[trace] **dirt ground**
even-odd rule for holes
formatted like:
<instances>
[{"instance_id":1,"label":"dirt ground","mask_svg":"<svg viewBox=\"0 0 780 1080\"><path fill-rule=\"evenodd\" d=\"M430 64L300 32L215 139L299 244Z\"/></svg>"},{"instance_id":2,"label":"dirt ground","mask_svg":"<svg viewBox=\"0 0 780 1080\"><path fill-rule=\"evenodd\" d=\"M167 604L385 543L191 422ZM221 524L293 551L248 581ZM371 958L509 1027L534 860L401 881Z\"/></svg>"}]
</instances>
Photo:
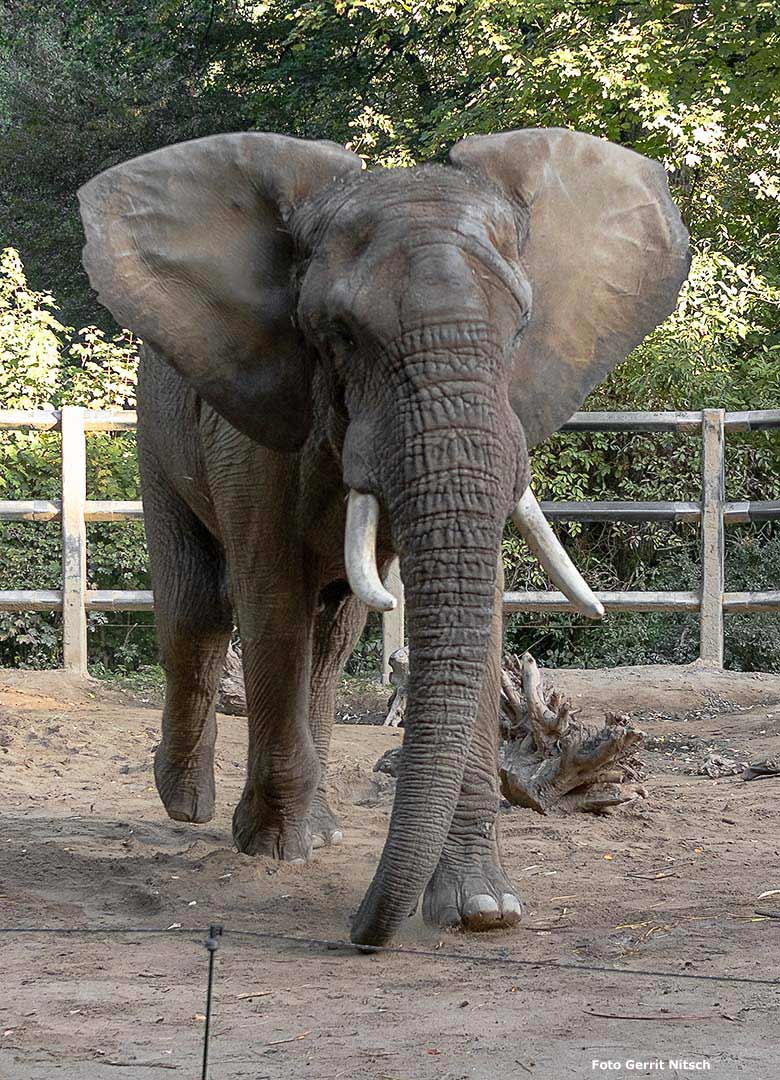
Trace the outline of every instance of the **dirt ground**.
<instances>
[{"instance_id":1,"label":"dirt ground","mask_svg":"<svg viewBox=\"0 0 780 1080\"><path fill-rule=\"evenodd\" d=\"M342 725L334 733L333 784L345 834L343 845L319 851L306 868L241 856L231 846L230 819L244 777L245 723L223 717L219 736L217 817L207 826L185 826L166 819L151 783L151 752L157 740L158 714L90 681L73 681L58 673L0 672L0 926L167 929L169 934L0 935L0 1079L145 1080L160 1076L200 1077L207 964L203 933L186 932L218 921L226 928L217 953L210 1077L214 1079L479 1080L623 1075L776 1080L780 1071L780 779L708 778L695 773L711 750L742 762L780 755L780 677L647 667L603 672L557 672L551 681L569 691L588 720L611 708L633 713L649 736L647 798L604 818L539 816L528 810L504 809L500 821L505 862L529 907L521 930L476 936L434 931L413 916L393 953L362 955L345 948L237 934L241 930L338 941L348 937L348 920L372 875L384 837L394 780L371 771L380 754L403 737L382 727Z\"/></svg>"}]
</instances>

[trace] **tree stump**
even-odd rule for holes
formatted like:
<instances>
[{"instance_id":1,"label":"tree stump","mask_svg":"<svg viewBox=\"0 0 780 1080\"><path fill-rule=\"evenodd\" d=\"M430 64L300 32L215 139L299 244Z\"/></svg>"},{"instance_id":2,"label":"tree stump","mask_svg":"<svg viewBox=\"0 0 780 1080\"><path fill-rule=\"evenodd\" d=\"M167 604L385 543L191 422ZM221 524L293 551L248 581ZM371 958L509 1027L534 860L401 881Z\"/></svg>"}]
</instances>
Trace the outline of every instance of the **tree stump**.
<instances>
[{"instance_id":1,"label":"tree stump","mask_svg":"<svg viewBox=\"0 0 780 1080\"><path fill-rule=\"evenodd\" d=\"M216 709L219 712L231 715L247 716L247 709L240 643L235 643L231 641L229 645L217 695Z\"/></svg>"},{"instance_id":2,"label":"tree stump","mask_svg":"<svg viewBox=\"0 0 780 1080\"><path fill-rule=\"evenodd\" d=\"M408 649L404 647L393 652L389 657L390 673L390 683L394 687L394 691L388 703L388 711L382 726L396 727L403 726L407 702L407 683L409 671L409 656Z\"/></svg>"},{"instance_id":3,"label":"tree stump","mask_svg":"<svg viewBox=\"0 0 780 1080\"><path fill-rule=\"evenodd\" d=\"M590 730L577 721L570 703L555 690L545 700L541 674L532 656L527 652L522 658L507 656L502 674L502 731L506 738L501 750L500 777L502 794L511 803L545 813L553 807L569 812L600 812L647 794L639 783L639 763L630 759L643 736L623 714L607 713L604 727Z\"/></svg>"}]
</instances>

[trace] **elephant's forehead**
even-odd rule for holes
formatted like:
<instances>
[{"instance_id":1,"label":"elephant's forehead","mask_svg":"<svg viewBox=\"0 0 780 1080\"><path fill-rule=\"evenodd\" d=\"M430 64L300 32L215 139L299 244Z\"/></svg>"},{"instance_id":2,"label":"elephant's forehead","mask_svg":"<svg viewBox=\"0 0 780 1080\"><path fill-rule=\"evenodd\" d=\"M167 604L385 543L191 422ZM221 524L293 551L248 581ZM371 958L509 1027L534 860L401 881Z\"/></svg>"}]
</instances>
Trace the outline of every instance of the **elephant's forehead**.
<instances>
[{"instance_id":1,"label":"elephant's forehead","mask_svg":"<svg viewBox=\"0 0 780 1080\"><path fill-rule=\"evenodd\" d=\"M455 232L481 230L504 232L516 230L516 220L508 203L486 183L482 189L477 180L449 169L430 168L385 170L364 174L332 208L323 240L330 242L346 241L363 245L376 236L404 236L412 242L421 229L440 228Z\"/></svg>"}]
</instances>

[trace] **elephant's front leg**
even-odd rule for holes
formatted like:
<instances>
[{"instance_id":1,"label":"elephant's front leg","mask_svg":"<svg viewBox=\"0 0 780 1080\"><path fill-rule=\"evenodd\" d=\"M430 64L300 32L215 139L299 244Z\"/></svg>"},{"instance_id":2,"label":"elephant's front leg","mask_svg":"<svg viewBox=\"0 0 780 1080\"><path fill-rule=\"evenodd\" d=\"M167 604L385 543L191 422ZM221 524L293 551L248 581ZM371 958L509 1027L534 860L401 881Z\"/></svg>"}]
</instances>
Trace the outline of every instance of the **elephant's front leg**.
<instances>
[{"instance_id":1,"label":"elephant's front leg","mask_svg":"<svg viewBox=\"0 0 780 1080\"><path fill-rule=\"evenodd\" d=\"M240 851L253 855L264 855L288 861L305 861L311 856L312 840L309 814L320 778L320 761L309 726L309 703L311 668L313 611L305 596L278 583L262 598L239 613L248 713L248 763L246 785L233 817L233 837Z\"/></svg>"},{"instance_id":2,"label":"elephant's front leg","mask_svg":"<svg viewBox=\"0 0 780 1080\"><path fill-rule=\"evenodd\" d=\"M423 902L423 914L426 921L438 926L462 926L467 929L478 930L512 926L522 917L522 905L501 864L497 831L500 796L498 776L498 749L502 632L503 571L499 564L490 655L482 686L478 719L474 732L460 796L439 863L425 891Z\"/></svg>"}]
</instances>

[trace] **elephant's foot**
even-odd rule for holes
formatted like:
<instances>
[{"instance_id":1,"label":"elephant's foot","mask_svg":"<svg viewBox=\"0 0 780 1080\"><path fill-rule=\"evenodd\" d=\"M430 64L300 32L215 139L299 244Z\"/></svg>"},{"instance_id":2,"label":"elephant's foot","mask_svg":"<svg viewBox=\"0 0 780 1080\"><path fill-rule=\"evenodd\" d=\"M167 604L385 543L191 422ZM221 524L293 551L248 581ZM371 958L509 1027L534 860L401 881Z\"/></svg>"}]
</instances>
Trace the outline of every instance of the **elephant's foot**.
<instances>
[{"instance_id":1,"label":"elephant's foot","mask_svg":"<svg viewBox=\"0 0 780 1080\"><path fill-rule=\"evenodd\" d=\"M233 840L239 851L252 856L264 856L293 863L303 863L310 859L313 846L312 829L308 818L300 821L283 818L277 813L272 813L267 804L261 799L245 791L233 815Z\"/></svg>"},{"instance_id":2,"label":"elephant's foot","mask_svg":"<svg viewBox=\"0 0 780 1080\"><path fill-rule=\"evenodd\" d=\"M215 789L212 752L202 753L199 758L181 765L173 763L169 758L162 742L156 752L154 762L154 773L157 790L168 814L173 820L201 824L213 819L215 807Z\"/></svg>"},{"instance_id":3,"label":"elephant's foot","mask_svg":"<svg viewBox=\"0 0 780 1080\"><path fill-rule=\"evenodd\" d=\"M423 901L423 917L428 924L445 927L460 926L466 930L475 931L506 928L516 925L522 917L524 907L494 855L485 856L466 863L450 862L444 854L425 891Z\"/></svg>"},{"instance_id":4,"label":"elephant's foot","mask_svg":"<svg viewBox=\"0 0 780 1080\"><path fill-rule=\"evenodd\" d=\"M312 845L314 849L341 843L343 839L343 833L338 819L330 807L324 792L318 791L308 815L307 820L311 831Z\"/></svg>"}]
</instances>

